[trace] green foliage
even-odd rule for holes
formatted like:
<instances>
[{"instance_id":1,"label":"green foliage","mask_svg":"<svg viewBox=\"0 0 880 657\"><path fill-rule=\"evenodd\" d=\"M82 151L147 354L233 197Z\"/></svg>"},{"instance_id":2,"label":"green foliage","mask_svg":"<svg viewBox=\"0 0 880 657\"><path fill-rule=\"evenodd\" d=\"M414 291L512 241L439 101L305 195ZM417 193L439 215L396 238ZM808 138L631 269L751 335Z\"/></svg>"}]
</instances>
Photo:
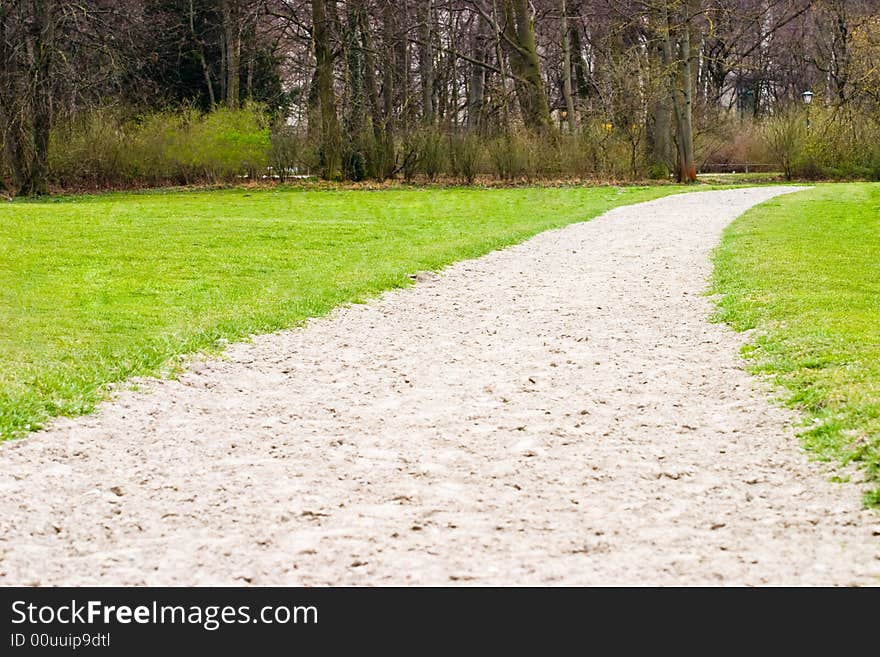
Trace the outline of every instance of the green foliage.
<instances>
[{"instance_id":1,"label":"green foliage","mask_svg":"<svg viewBox=\"0 0 880 657\"><path fill-rule=\"evenodd\" d=\"M239 110L220 108L201 116L199 120L189 124L193 160L195 165L208 180L215 181L232 180L243 172L252 177L257 173L263 175L268 165L270 138L266 117L258 106Z\"/></svg>"},{"instance_id":2,"label":"green foliage","mask_svg":"<svg viewBox=\"0 0 880 657\"><path fill-rule=\"evenodd\" d=\"M446 154L444 148L444 141L440 132L434 129L428 129L421 132L419 141L420 147L419 168L429 181L433 181L440 173L445 165Z\"/></svg>"},{"instance_id":3,"label":"green foliage","mask_svg":"<svg viewBox=\"0 0 880 657\"><path fill-rule=\"evenodd\" d=\"M307 137L303 128L280 124L270 131L266 111L255 104L239 110L218 109L206 114L190 107L132 117L116 109L102 108L80 116L59 120L51 135L49 171L54 185L66 189L229 182L271 176L284 180L293 172L313 173L321 170L320 142L312 135ZM551 129L540 135L518 129L488 137L468 133L446 134L432 126L392 134L370 126L348 138L341 167L347 181L384 180L400 175L406 180L450 178L471 184L483 173L505 181L669 179L664 166L649 166L638 140L640 132L603 121L585 121L576 134ZM814 106L810 111L810 127L803 106L771 117L759 125L719 120L715 129L701 131L698 146L700 161L774 163L791 179L880 179L880 124L867 116Z\"/></svg>"},{"instance_id":4,"label":"green foliage","mask_svg":"<svg viewBox=\"0 0 880 657\"><path fill-rule=\"evenodd\" d=\"M648 176L651 180L668 180L670 173L668 166L664 163L659 163L655 162L649 167Z\"/></svg>"},{"instance_id":5,"label":"green foliage","mask_svg":"<svg viewBox=\"0 0 880 657\"><path fill-rule=\"evenodd\" d=\"M789 403L807 414L803 436L806 446L822 458L862 464L867 482L878 488L866 499L880 501L880 258L880 185L876 184L825 185L808 192L783 197L754 209L731 224L715 257L714 292L721 294L719 317L739 330L757 328L757 336L746 350L756 372L768 375L787 390Z\"/></svg>"},{"instance_id":6,"label":"green foliage","mask_svg":"<svg viewBox=\"0 0 880 657\"><path fill-rule=\"evenodd\" d=\"M406 182L413 181L417 173L421 173L430 181L434 181L442 171L446 161L445 145L442 134L434 128L422 128L422 129L409 133L403 138L401 150L402 159L401 170Z\"/></svg>"},{"instance_id":7,"label":"green foliage","mask_svg":"<svg viewBox=\"0 0 880 657\"><path fill-rule=\"evenodd\" d=\"M412 182L419 168L420 158L421 155L420 150L421 145L420 140L420 135L417 133L410 133L403 139L401 151L402 158L401 171L406 182Z\"/></svg>"},{"instance_id":8,"label":"green foliage","mask_svg":"<svg viewBox=\"0 0 880 657\"><path fill-rule=\"evenodd\" d=\"M298 172L303 152L303 142L299 135L293 127L286 125L275 126L271 133L270 139L269 164L273 173L282 183L292 175Z\"/></svg>"},{"instance_id":9,"label":"green foliage","mask_svg":"<svg viewBox=\"0 0 880 657\"><path fill-rule=\"evenodd\" d=\"M367 176L367 162L363 151L356 149L351 149L345 156L343 166L344 172L346 179L355 182L363 181Z\"/></svg>"},{"instance_id":10,"label":"green foliage","mask_svg":"<svg viewBox=\"0 0 880 657\"><path fill-rule=\"evenodd\" d=\"M49 163L51 179L63 187L174 183L215 182L236 180L239 176L260 176L265 173L271 154L269 129L262 109L256 105L237 110L221 108L205 115L192 109L155 113L135 119L128 119L109 109L100 110L59 123L51 134Z\"/></svg>"},{"instance_id":11,"label":"green foliage","mask_svg":"<svg viewBox=\"0 0 880 657\"><path fill-rule=\"evenodd\" d=\"M372 131L364 133L361 143L366 164L365 169L368 177L375 180L383 181L392 176L397 166L397 153L393 137L384 133L378 136Z\"/></svg>"},{"instance_id":12,"label":"green foliage","mask_svg":"<svg viewBox=\"0 0 880 657\"><path fill-rule=\"evenodd\" d=\"M800 107L789 110L771 118L763 124L761 131L766 151L757 155L780 166L789 180L794 178L812 180L830 179L835 180L859 179L880 180L880 125L869 117L859 112L830 108L814 105L808 109Z\"/></svg>"},{"instance_id":13,"label":"green foliage","mask_svg":"<svg viewBox=\"0 0 880 657\"><path fill-rule=\"evenodd\" d=\"M807 147L806 140L807 136L806 117L802 112L791 110L783 113L770 119L763 127L763 134L767 158L779 166L784 173L787 180L792 180L796 164L802 161L804 153Z\"/></svg>"},{"instance_id":14,"label":"green foliage","mask_svg":"<svg viewBox=\"0 0 880 657\"><path fill-rule=\"evenodd\" d=\"M476 135L466 133L449 136L449 153L450 173L455 179L468 184L473 184L477 175L482 144Z\"/></svg>"},{"instance_id":15,"label":"green foliage","mask_svg":"<svg viewBox=\"0 0 880 657\"><path fill-rule=\"evenodd\" d=\"M535 172L532 156L533 150L530 138L526 133L511 132L499 136L489 142L488 147L489 156L496 175L503 180L514 180L533 177Z\"/></svg>"},{"instance_id":16,"label":"green foliage","mask_svg":"<svg viewBox=\"0 0 880 657\"><path fill-rule=\"evenodd\" d=\"M0 440L36 428L52 416L85 413L102 398L105 385L139 375L155 374L177 354L212 348L222 340L232 341L294 325L343 303L361 301L384 290L409 284L408 272L434 269L524 240L537 232L590 218L614 206L661 197L677 188L597 188L388 190L383 192L274 190L244 192L239 189L205 192L120 194L0 204L0 414Z\"/></svg>"}]
</instances>

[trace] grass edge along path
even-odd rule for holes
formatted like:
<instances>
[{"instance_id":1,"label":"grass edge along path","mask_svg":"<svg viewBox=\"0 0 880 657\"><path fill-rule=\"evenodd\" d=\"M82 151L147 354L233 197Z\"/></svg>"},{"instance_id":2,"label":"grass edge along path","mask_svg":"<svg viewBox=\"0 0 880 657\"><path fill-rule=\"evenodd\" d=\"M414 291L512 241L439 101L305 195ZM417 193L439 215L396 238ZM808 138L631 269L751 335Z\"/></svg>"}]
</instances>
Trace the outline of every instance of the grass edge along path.
<instances>
[{"instance_id":1,"label":"grass edge along path","mask_svg":"<svg viewBox=\"0 0 880 657\"><path fill-rule=\"evenodd\" d=\"M224 344L294 326L349 302L362 302L386 290L411 284L408 273L436 269L526 240L540 232L593 218L612 208L653 199L694 188L658 187L529 188L479 190L464 188L366 191L290 189L115 193L92 196L58 197L0 205L0 441L41 428L53 416L74 416L90 412L107 394L108 387L135 377L169 374L177 356L215 350Z\"/></svg>"},{"instance_id":2,"label":"grass edge along path","mask_svg":"<svg viewBox=\"0 0 880 657\"><path fill-rule=\"evenodd\" d=\"M726 230L713 256L715 268L710 293L719 294L717 318L739 331L755 330L743 352L754 373L767 377L782 391L785 404L801 412L805 422L799 434L806 449L819 459L857 465L866 483L865 502L867 506L880 506L880 257L880 183L824 184L804 192L782 196L754 208L734 221ZM849 475L843 474L834 480L848 480Z\"/></svg>"}]
</instances>

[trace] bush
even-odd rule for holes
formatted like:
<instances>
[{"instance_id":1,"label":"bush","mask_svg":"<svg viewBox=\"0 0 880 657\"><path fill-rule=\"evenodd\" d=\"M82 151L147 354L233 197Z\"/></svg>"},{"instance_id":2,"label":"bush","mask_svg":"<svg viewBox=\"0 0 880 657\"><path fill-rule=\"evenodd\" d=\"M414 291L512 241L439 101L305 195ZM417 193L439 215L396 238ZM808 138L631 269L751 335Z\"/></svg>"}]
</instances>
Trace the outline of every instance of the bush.
<instances>
[{"instance_id":1,"label":"bush","mask_svg":"<svg viewBox=\"0 0 880 657\"><path fill-rule=\"evenodd\" d=\"M767 156L773 162L781 168L787 180L792 180L796 165L802 167L807 160L806 156L807 148L807 135L806 118L802 112L792 110L783 113L772 118L765 123L762 134Z\"/></svg>"},{"instance_id":2,"label":"bush","mask_svg":"<svg viewBox=\"0 0 880 657\"><path fill-rule=\"evenodd\" d=\"M362 145L362 151L364 155L366 176L379 181L383 181L393 175L397 166L396 150L393 138L385 133L377 134L371 131L366 131L361 141Z\"/></svg>"},{"instance_id":3,"label":"bush","mask_svg":"<svg viewBox=\"0 0 880 657\"><path fill-rule=\"evenodd\" d=\"M418 170L420 157L420 149L419 136L414 133L408 133L402 141L401 155L402 153L402 160L401 169L405 182L412 182Z\"/></svg>"},{"instance_id":4,"label":"bush","mask_svg":"<svg viewBox=\"0 0 880 657\"><path fill-rule=\"evenodd\" d=\"M49 167L51 180L63 187L160 185L262 179L270 173L282 181L297 173L321 170L319 139L283 122L270 131L264 109L253 104L237 110L221 108L206 114L187 107L132 117L119 108L100 108L86 114L59 118L50 137ZM584 119L577 134L552 129L541 135L515 130L488 138L465 132L445 135L431 126L393 137L381 126L371 127L350 138L343 155L343 173L347 180L358 181L370 178L381 181L400 173L407 182L422 176L432 181L446 172L459 181L472 185L479 172L492 172L501 180L565 179L630 180L645 176L663 180L670 173L661 165L650 166L645 157L642 135L634 125L615 126L605 118ZM802 104L760 122L744 122L731 112L703 117L696 144L698 161L724 164L754 162L775 164L790 178L880 179L880 119L857 109L837 110L813 103L809 129ZM0 157L0 189L9 172Z\"/></svg>"},{"instance_id":5,"label":"bush","mask_svg":"<svg viewBox=\"0 0 880 657\"><path fill-rule=\"evenodd\" d=\"M482 145L479 139L474 134L462 134L449 136L449 153L450 171L453 177L468 184L473 184L477 174L479 157Z\"/></svg>"},{"instance_id":6,"label":"bush","mask_svg":"<svg viewBox=\"0 0 880 657\"><path fill-rule=\"evenodd\" d=\"M270 135L269 165L273 174L282 182L299 172L299 167L303 149L302 141L293 127L285 124L274 128Z\"/></svg>"},{"instance_id":7,"label":"bush","mask_svg":"<svg viewBox=\"0 0 880 657\"><path fill-rule=\"evenodd\" d=\"M99 109L84 117L75 117L60 121L58 128L50 134L48 166L62 186L84 183L94 186L106 186L131 176L131 156L119 117L109 109Z\"/></svg>"},{"instance_id":8,"label":"bush","mask_svg":"<svg viewBox=\"0 0 880 657\"><path fill-rule=\"evenodd\" d=\"M367 162L364 152L353 145L353 148L346 153L343 159L343 171L346 179L355 182L363 181L367 176Z\"/></svg>"},{"instance_id":9,"label":"bush","mask_svg":"<svg viewBox=\"0 0 880 657\"><path fill-rule=\"evenodd\" d=\"M58 122L50 137L49 163L50 177L62 186L83 185L101 186L172 182L186 184L204 181L216 182L235 179L242 176L255 178L264 176L272 154L278 156L270 137L264 112L256 105L237 110L219 109L205 115L191 109L153 113L136 119L126 119L121 113L104 109Z\"/></svg>"},{"instance_id":10,"label":"bush","mask_svg":"<svg viewBox=\"0 0 880 657\"><path fill-rule=\"evenodd\" d=\"M270 137L266 117L257 106L236 110L221 108L202 116L190 126L192 132L190 138L194 162L208 180L214 181L231 180L241 175L246 175L251 179L263 176L268 165L268 155L270 148Z\"/></svg>"},{"instance_id":11,"label":"bush","mask_svg":"<svg viewBox=\"0 0 880 657\"><path fill-rule=\"evenodd\" d=\"M527 137L518 133L506 133L492 140L488 147L490 159L497 176L503 180L511 180L523 178L530 178L535 173L532 160L532 145Z\"/></svg>"},{"instance_id":12,"label":"bush","mask_svg":"<svg viewBox=\"0 0 880 657\"><path fill-rule=\"evenodd\" d=\"M857 111L848 112L838 109L815 106L810 109L810 125L807 127L807 116L802 107L773 117L763 124L762 133L767 156L782 168L787 178L816 179L880 179L880 127L876 121Z\"/></svg>"},{"instance_id":13,"label":"bush","mask_svg":"<svg viewBox=\"0 0 880 657\"><path fill-rule=\"evenodd\" d=\"M441 135L437 130L429 129L421 133L419 140L420 149L419 166L420 170L430 181L434 181L437 176L441 171L445 163L445 156L443 139Z\"/></svg>"},{"instance_id":14,"label":"bush","mask_svg":"<svg viewBox=\"0 0 880 657\"><path fill-rule=\"evenodd\" d=\"M190 125L199 119L198 113L193 110L186 110L179 112L160 112L142 117L139 122L130 124L128 128L129 159L131 165L132 177L136 180L144 180L154 184L165 182L175 182L181 184L196 182L198 167L193 152Z\"/></svg>"}]
</instances>

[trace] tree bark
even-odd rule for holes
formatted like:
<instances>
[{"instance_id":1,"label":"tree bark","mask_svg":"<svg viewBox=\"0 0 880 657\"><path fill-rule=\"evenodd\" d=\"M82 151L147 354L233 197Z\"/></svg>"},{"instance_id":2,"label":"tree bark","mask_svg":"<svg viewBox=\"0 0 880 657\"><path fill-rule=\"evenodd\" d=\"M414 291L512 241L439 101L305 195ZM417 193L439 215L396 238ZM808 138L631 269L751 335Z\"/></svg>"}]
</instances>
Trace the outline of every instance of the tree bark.
<instances>
[{"instance_id":1,"label":"tree bark","mask_svg":"<svg viewBox=\"0 0 880 657\"><path fill-rule=\"evenodd\" d=\"M674 16L669 10L669 0L665 0L661 7L661 21L663 56L673 109L676 127L676 143L678 156L677 169L678 182L689 183L696 181L692 119L692 101L693 95L691 71L690 20L690 0L685 1L678 14Z\"/></svg>"},{"instance_id":2,"label":"tree bark","mask_svg":"<svg viewBox=\"0 0 880 657\"><path fill-rule=\"evenodd\" d=\"M330 25L325 0L312 0L313 36L316 65L316 87L320 106L322 175L325 179L334 180L341 178L341 137L336 108L335 92L333 86L333 54L330 42Z\"/></svg>"},{"instance_id":3,"label":"tree bark","mask_svg":"<svg viewBox=\"0 0 880 657\"><path fill-rule=\"evenodd\" d=\"M358 2L349 2L346 11L346 55L347 77L345 88L347 96L345 119L345 128L351 141L357 141L361 136L365 122L364 73L363 53L358 38L360 29L362 8Z\"/></svg>"},{"instance_id":4,"label":"tree bark","mask_svg":"<svg viewBox=\"0 0 880 657\"><path fill-rule=\"evenodd\" d=\"M449 68L451 76L451 123L453 130L457 130L459 125L459 112L460 106L458 76L458 45L457 41L458 25L458 17L454 13L450 18L450 50L451 64Z\"/></svg>"},{"instance_id":5,"label":"tree bark","mask_svg":"<svg viewBox=\"0 0 880 657\"><path fill-rule=\"evenodd\" d=\"M587 109L587 103L591 94L591 89L588 77L589 72L587 63L584 58L582 41L579 26L573 22L569 22L570 51L573 62L574 89L576 93L578 101L577 105L580 112L584 113Z\"/></svg>"},{"instance_id":6,"label":"tree bark","mask_svg":"<svg viewBox=\"0 0 880 657\"><path fill-rule=\"evenodd\" d=\"M561 31L563 51L563 93L566 105L567 119L569 129L571 133L577 132L577 119L575 113L575 109L573 95L572 72L571 48L568 22L566 0L560 0L561 7Z\"/></svg>"},{"instance_id":7,"label":"tree bark","mask_svg":"<svg viewBox=\"0 0 880 657\"><path fill-rule=\"evenodd\" d=\"M659 77L661 82L658 86L657 97L651 100L647 129L648 153L650 168L655 176L665 178L674 168L674 162L672 150L672 133L673 111L671 103L671 94L667 81L668 73L664 70L667 65L663 52L663 46L662 42L655 41L650 43L651 65L652 72Z\"/></svg>"},{"instance_id":8,"label":"tree bark","mask_svg":"<svg viewBox=\"0 0 880 657\"><path fill-rule=\"evenodd\" d=\"M208 94L211 109L216 106L216 100L213 83L209 67L205 56L203 43L201 39L197 34L195 28L195 18L194 1L190 0L189 5L189 21L190 35L197 47L197 54Z\"/></svg>"},{"instance_id":9,"label":"tree bark","mask_svg":"<svg viewBox=\"0 0 880 657\"><path fill-rule=\"evenodd\" d=\"M221 8L226 58L226 72L225 99L228 107L234 109L238 107L240 95L240 63L242 34L241 33L241 10L237 0L221 0Z\"/></svg>"},{"instance_id":10,"label":"tree bark","mask_svg":"<svg viewBox=\"0 0 880 657\"><path fill-rule=\"evenodd\" d=\"M429 0L423 0L420 5L419 26L420 41L419 48L419 66L421 82L422 102L422 122L427 125L433 125L435 120L434 81L434 55L433 42L435 30L434 25L434 15L433 2Z\"/></svg>"},{"instance_id":11,"label":"tree bark","mask_svg":"<svg viewBox=\"0 0 880 657\"><path fill-rule=\"evenodd\" d=\"M33 131L34 149L29 181L26 181L26 188L22 190L25 195L36 195L48 193L48 153L53 110L52 78L52 62L55 52L55 12L56 4L54 0L34 0L35 59L34 74L34 106Z\"/></svg>"},{"instance_id":12,"label":"tree bark","mask_svg":"<svg viewBox=\"0 0 880 657\"><path fill-rule=\"evenodd\" d=\"M10 46L9 35L12 29L9 25L12 20L12 3L0 2L0 136L4 149L5 157L11 169L13 187L15 192L20 189L24 178L22 167L24 157L21 147L21 121L20 102L15 101L21 97L13 70L14 65Z\"/></svg>"},{"instance_id":13,"label":"tree bark","mask_svg":"<svg viewBox=\"0 0 880 657\"><path fill-rule=\"evenodd\" d=\"M0 80L0 114L6 155L12 171L14 191L21 196L39 195L48 192L48 150L53 118L53 71L56 54L55 31L57 0L31 0L14 6L10 3L0 3ZM16 57L10 42L11 23L15 11L24 46Z\"/></svg>"},{"instance_id":14,"label":"tree bark","mask_svg":"<svg viewBox=\"0 0 880 657\"><path fill-rule=\"evenodd\" d=\"M472 131L482 128L483 119L486 79L488 73L487 69L479 64L486 62L488 56L489 24L480 14L475 17L477 25L472 34L471 56L475 63L471 63L471 72L468 90L468 102L467 129Z\"/></svg>"},{"instance_id":15,"label":"tree bark","mask_svg":"<svg viewBox=\"0 0 880 657\"><path fill-rule=\"evenodd\" d=\"M512 71L515 77L516 90L525 125L529 130L544 131L550 126L550 113L538 56L534 29L528 0L505 0L505 42Z\"/></svg>"}]
</instances>

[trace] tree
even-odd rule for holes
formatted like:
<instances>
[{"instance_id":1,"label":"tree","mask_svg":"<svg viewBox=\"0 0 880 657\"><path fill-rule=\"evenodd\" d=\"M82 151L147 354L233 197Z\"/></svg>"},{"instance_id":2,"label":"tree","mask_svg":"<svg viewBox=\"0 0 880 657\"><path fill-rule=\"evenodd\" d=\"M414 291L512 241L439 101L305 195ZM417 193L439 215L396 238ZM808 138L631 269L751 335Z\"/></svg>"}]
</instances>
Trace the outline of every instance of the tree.
<instances>
[{"instance_id":1,"label":"tree","mask_svg":"<svg viewBox=\"0 0 880 657\"><path fill-rule=\"evenodd\" d=\"M550 112L541 72L541 67L536 44L534 26L530 12L528 0L504 0L504 17L505 25L503 33L506 48L525 125L532 130L544 131L550 126Z\"/></svg>"},{"instance_id":2,"label":"tree","mask_svg":"<svg viewBox=\"0 0 880 657\"><path fill-rule=\"evenodd\" d=\"M14 190L17 194L28 196L47 193L47 164L50 132L53 117L54 65L57 54L56 38L57 30L57 3L49 0L29 0L17 3L3 2L0 6L0 96L0 119L4 125L3 138L7 158L11 165Z\"/></svg>"},{"instance_id":3,"label":"tree","mask_svg":"<svg viewBox=\"0 0 880 657\"><path fill-rule=\"evenodd\" d=\"M327 0L312 0L312 26L316 67L316 84L320 110L322 174L324 178L334 180L341 177L342 150L340 129L337 114L334 86L334 55L330 40L331 29L333 25L331 13L328 12Z\"/></svg>"},{"instance_id":4,"label":"tree","mask_svg":"<svg viewBox=\"0 0 880 657\"><path fill-rule=\"evenodd\" d=\"M421 3L419 17L419 65L422 100L422 122L427 125L433 125L435 118L435 105L434 54L433 41L436 28L434 21L435 14L432 0L426 0Z\"/></svg>"},{"instance_id":5,"label":"tree","mask_svg":"<svg viewBox=\"0 0 880 657\"><path fill-rule=\"evenodd\" d=\"M561 6L561 36L563 51L563 74L564 78L563 89L569 130L573 133L577 131L577 123L574 104L572 78L572 68L570 34L568 24L566 0L560 0Z\"/></svg>"},{"instance_id":6,"label":"tree","mask_svg":"<svg viewBox=\"0 0 880 657\"><path fill-rule=\"evenodd\" d=\"M665 70L672 107L676 131L675 138L677 149L677 178L679 182L690 183L696 181L696 167L694 147L693 118L693 95L691 35L691 22L693 18L693 0L664 0L659 7L659 26L662 51L662 63Z\"/></svg>"}]
</instances>

